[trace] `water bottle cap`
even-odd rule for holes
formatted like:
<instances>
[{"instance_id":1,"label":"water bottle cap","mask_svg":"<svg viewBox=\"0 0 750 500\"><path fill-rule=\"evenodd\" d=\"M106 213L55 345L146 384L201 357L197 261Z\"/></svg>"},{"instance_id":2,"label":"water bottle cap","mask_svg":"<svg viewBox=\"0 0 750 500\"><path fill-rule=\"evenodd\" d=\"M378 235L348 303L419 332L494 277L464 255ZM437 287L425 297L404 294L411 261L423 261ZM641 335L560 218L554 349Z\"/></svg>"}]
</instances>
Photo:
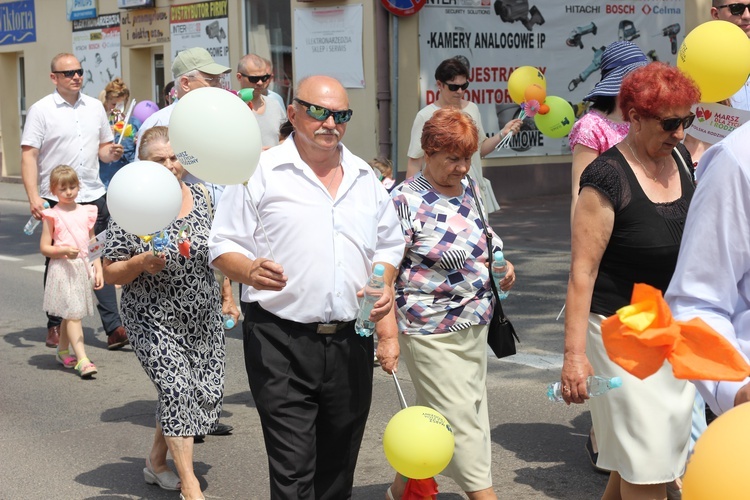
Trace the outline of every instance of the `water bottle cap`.
<instances>
[{"instance_id":1,"label":"water bottle cap","mask_svg":"<svg viewBox=\"0 0 750 500\"><path fill-rule=\"evenodd\" d=\"M555 396L554 392L554 388L553 384L550 384L547 389L547 395L548 399L553 400Z\"/></svg>"},{"instance_id":2,"label":"water bottle cap","mask_svg":"<svg viewBox=\"0 0 750 500\"><path fill-rule=\"evenodd\" d=\"M499 260L504 260L504 256L502 251L499 250L494 253L494 260L501 261Z\"/></svg>"},{"instance_id":3,"label":"water bottle cap","mask_svg":"<svg viewBox=\"0 0 750 500\"><path fill-rule=\"evenodd\" d=\"M233 318L232 317L228 317L227 319L226 317L224 324L227 329L230 329L234 327L235 326L235 322Z\"/></svg>"},{"instance_id":4,"label":"water bottle cap","mask_svg":"<svg viewBox=\"0 0 750 500\"><path fill-rule=\"evenodd\" d=\"M46 208L50 208L49 202L45 200L43 205L45 209Z\"/></svg>"},{"instance_id":5,"label":"water bottle cap","mask_svg":"<svg viewBox=\"0 0 750 500\"><path fill-rule=\"evenodd\" d=\"M622 386L622 381L621 377L612 377L610 380L610 387L613 388L618 388Z\"/></svg>"},{"instance_id":6,"label":"water bottle cap","mask_svg":"<svg viewBox=\"0 0 750 500\"><path fill-rule=\"evenodd\" d=\"M373 273L374 275L383 277L382 276L384 275L385 267L381 264L377 264L374 266Z\"/></svg>"}]
</instances>

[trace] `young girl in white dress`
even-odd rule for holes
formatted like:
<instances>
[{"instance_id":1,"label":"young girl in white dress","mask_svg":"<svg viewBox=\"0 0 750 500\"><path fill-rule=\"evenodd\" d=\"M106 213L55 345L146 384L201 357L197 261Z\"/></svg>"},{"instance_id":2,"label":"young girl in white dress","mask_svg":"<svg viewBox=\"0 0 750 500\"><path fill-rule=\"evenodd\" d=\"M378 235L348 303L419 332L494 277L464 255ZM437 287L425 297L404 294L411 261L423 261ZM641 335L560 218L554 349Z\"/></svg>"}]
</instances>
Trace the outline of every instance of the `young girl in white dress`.
<instances>
[{"instance_id":1,"label":"young girl in white dress","mask_svg":"<svg viewBox=\"0 0 750 500\"><path fill-rule=\"evenodd\" d=\"M94 313L93 290L102 288L103 282L101 263L99 258L94 259L93 264L89 262L88 242L94 237L93 229L97 216L97 207L92 205L78 205L75 201L79 191L79 180L74 168L61 164L50 173L50 190L59 200L54 207L43 211L43 228L40 245L41 253L50 259L45 287L44 311L63 318L56 358L65 368L74 368L82 378L88 378L97 373L96 367L86 356L81 318Z\"/></svg>"}]
</instances>

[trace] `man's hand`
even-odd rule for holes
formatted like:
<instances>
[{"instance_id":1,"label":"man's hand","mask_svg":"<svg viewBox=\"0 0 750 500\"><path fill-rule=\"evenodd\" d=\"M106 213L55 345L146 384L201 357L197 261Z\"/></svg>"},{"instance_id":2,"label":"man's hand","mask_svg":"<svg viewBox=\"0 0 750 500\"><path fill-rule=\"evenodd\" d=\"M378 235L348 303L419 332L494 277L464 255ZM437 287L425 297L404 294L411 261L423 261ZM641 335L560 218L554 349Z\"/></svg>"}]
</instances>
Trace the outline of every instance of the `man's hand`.
<instances>
[{"instance_id":1,"label":"man's hand","mask_svg":"<svg viewBox=\"0 0 750 500\"><path fill-rule=\"evenodd\" d=\"M397 337L388 337L390 338L379 339L378 342L376 355L380 363L382 369L386 372L390 374L395 371L397 371L398 364L398 360L400 353L400 349Z\"/></svg>"},{"instance_id":2,"label":"man's hand","mask_svg":"<svg viewBox=\"0 0 750 500\"><path fill-rule=\"evenodd\" d=\"M45 208L44 206L45 200L38 196L30 198L30 212L32 216L38 220L42 220L42 212Z\"/></svg>"},{"instance_id":3,"label":"man's hand","mask_svg":"<svg viewBox=\"0 0 750 500\"><path fill-rule=\"evenodd\" d=\"M258 290L267 290L278 291L282 290L285 286L288 278L284 274L283 267L279 264L265 258L258 258L251 262L247 284Z\"/></svg>"},{"instance_id":4,"label":"man's hand","mask_svg":"<svg viewBox=\"0 0 750 500\"><path fill-rule=\"evenodd\" d=\"M394 301L394 296L393 287L386 285L380 298L374 304L369 317L369 320L373 322L378 322L388 314L392 309ZM357 297L360 298L364 296L364 288L357 293Z\"/></svg>"}]
</instances>

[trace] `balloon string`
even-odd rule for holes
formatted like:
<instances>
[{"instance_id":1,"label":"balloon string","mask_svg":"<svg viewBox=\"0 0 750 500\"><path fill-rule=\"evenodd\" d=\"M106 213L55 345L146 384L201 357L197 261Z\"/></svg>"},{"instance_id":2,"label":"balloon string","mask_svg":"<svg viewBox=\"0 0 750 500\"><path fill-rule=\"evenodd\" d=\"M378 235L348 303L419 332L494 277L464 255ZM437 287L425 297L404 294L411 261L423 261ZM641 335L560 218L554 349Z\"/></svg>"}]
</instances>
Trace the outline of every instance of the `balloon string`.
<instances>
[{"instance_id":1,"label":"balloon string","mask_svg":"<svg viewBox=\"0 0 750 500\"><path fill-rule=\"evenodd\" d=\"M271 256L271 260L276 261L274 254L272 250L268 236L262 220L260 217L258 210L253 200L252 195L246 182L243 184L250 199L250 205L253 209L257 220L261 228L267 245Z\"/></svg>"},{"instance_id":2,"label":"balloon string","mask_svg":"<svg viewBox=\"0 0 750 500\"><path fill-rule=\"evenodd\" d=\"M512 131L508 131L510 132L496 145L495 150L498 150L502 148L508 147L513 135L514 135ZM526 116L523 108L522 107L518 118L523 120Z\"/></svg>"},{"instance_id":3,"label":"balloon string","mask_svg":"<svg viewBox=\"0 0 750 500\"><path fill-rule=\"evenodd\" d=\"M392 374L398 395L400 404L402 409L404 409L408 407L404 395L402 391L395 371L393 371Z\"/></svg>"}]
</instances>

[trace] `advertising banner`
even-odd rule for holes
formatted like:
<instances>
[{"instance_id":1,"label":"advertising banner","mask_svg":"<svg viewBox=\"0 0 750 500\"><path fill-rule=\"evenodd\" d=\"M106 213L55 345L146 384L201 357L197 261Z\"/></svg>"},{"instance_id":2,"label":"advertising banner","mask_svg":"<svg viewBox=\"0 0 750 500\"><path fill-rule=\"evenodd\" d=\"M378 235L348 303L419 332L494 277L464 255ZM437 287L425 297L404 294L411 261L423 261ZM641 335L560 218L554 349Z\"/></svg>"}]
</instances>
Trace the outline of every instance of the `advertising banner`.
<instances>
[{"instance_id":1,"label":"advertising banner","mask_svg":"<svg viewBox=\"0 0 750 500\"><path fill-rule=\"evenodd\" d=\"M363 12L362 4L348 6L325 8L299 8L294 10L294 38L295 44L294 53L295 75L298 80L308 75L323 74L336 78L347 88L365 88L362 48Z\"/></svg>"},{"instance_id":2,"label":"advertising banner","mask_svg":"<svg viewBox=\"0 0 750 500\"><path fill-rule=\"evenodd\" d=\"M203 47L209 52L217 63L230 67L229 50L227 34L228 30L228 0L218 0L189 4L172 6L170 10L171 60L182 50L195 47Z\"/></svg>"},{"instance_id":3,"label":"advertising banner","mask_svg":"<svg viewBox=\"0 0 750 500\"><path fill-rule=\"evenodd\" d=\"M120 39L120 13L101 15L93 19L73 21L73 31L72 35L73 47L73 53L79 60L84 71L82 92L97 99L99 94L112 79L121 76Z\"/></svg>"},{"instance_id":4,"label":"advertising banner","mask_svg":"<svg viewBox=\"0 0 750 500\"><path fill-rule=\"evenodd\" d=\"M696 114L696 118L691 126L687 131L688 134L698 139L711 144L717 143L738 127L750 120L750 112L716 103L701 103L693 107L692 111Z\"/></svg>"},{"instance_id":5,"label":"advertising banner","mask_svg":"<svg viewBox=\"0 0 750 500\"><path fill-rule=\"evenodd\" d=\"M570 102L578 116L583 110L582 99L600 79L601 56L605 47L614 41L627 40L637 44L649 58L675 64L676 55L685 35L685 0L649 0L613 1L575 0L571 3L552 0L429 0L419 14L420 83L421 107L438 99L434 73L441 60L457 56L463 58L470 70L470 86L464 97L478 104L482 116L484 130L490 135L496 134L508 120L518 116L520 109L508 93L507 80L514 69L521 66L535 66L545 75L548 96L557 96ZM513 138L509 147L495 151L490 157L570 154L567 138L555 139L543 135L534 127L533 119L526 117L522 131Z\"/></svg>"},{"instance_id":6,"label":"advertising banner","mask_svg":"<svg viewBox=\"0 0 750 500\"><path fill-rule=\"evenodd\" d=\"M36 28L34 2L33 0L18 1L10 2L0 4L0 45L5 45L34 42L36 41Z\"/></svg>"}]
</instances>

